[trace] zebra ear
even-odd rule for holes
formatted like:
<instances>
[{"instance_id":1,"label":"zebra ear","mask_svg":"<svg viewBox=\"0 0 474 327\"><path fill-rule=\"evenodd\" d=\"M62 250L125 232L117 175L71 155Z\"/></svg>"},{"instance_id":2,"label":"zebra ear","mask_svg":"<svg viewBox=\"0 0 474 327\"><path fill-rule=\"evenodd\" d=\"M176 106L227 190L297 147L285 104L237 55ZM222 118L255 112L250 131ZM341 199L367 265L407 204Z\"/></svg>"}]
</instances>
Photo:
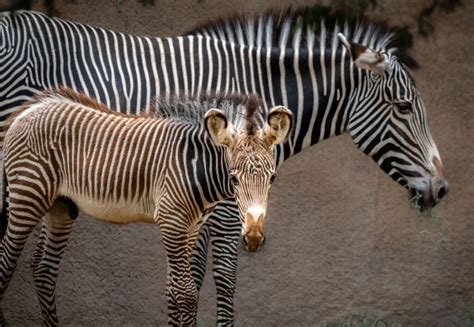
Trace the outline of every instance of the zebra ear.
<instances>
[{"instance_id":1,"label":"zebra ear","mask_svg":"<svg viewBox=\"0 0 474 327\"><path fill-rule=\"evenodd\" d=\"M208 110L205 116L205 123L206 129L211 138L215 144L220 145L224 145L228 147L232 150L235 144L236 140L237 134L236 130L232 124L228 121L226 116L222 110L213 108L213 109Z\"/></svg>"},{"instance_id":2,"label":"zebra ear","mask_svg":"<svg viewBox=\"0 0 474 327\"><path fill-rule=\"evenodd\" d=\"M388 60L386 55L379 51L374 50L363 45L349 41L345 37L342 33L339 33L338 36L341 41L346 49L351 55L354 62L357 67L364 69L370 70L378 74L382 74L389 66Z\"/></svg>"},{"instance_id":3,"label":"zebra ear","mask_svg":"<svg viewBox=\"0 0 474 327\"><path fill-rule=\"evenodd\" d=\"M291 130L293 122L292 113L288 108L281 106L277 106L270 110L267 120L267 123L264 129L263 133L263 137L267 144L271 146L275 144L278 144L285 140L285 139L289 134Z\"/></svg>"}]
</instances>

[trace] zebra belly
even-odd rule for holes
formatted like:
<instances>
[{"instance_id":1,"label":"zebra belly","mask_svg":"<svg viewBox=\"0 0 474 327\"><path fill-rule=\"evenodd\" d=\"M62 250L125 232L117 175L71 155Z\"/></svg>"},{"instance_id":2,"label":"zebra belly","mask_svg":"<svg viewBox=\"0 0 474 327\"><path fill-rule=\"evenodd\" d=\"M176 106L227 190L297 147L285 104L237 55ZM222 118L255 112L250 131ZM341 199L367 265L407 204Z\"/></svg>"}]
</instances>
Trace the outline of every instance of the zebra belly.
<instances>
[{"instance_id":1,"label":"zebra belly","mask_svg":"<svg viewBox=\"0 0 474 327\"><path fill-rule=\"evenodd\" d=\"M112 223L134 223L139 222L154 223L153 216L150 212L146 212L143 205L138 202L121 201L117 202L108 201L106 202L91 198L75 194L62 194L72 200L78 208L80 212L84 213L97 219Z\"/></svg>"}]
</instances>

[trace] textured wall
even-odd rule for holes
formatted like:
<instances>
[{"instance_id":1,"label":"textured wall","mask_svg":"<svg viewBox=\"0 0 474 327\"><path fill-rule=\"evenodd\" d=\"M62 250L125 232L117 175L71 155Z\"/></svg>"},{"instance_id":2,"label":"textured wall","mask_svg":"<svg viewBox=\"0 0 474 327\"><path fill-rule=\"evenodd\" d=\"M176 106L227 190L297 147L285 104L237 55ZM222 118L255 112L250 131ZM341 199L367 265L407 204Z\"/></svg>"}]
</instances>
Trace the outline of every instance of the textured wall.
<instances>
[{"instance_id":1,"label":"textured wall","mask_svg":"<svg viewBox=\"0 0 474 327\"><path fill-rule=\"evenodd\" d=\"M429 39L417 38L414 51L422 66L414 75L427 105L431 128L443 159L451 190L434 214L440 218L437 223L419 215L408 202L406 191L391 180L372 161L357 150L347 135L332 139L305 151L284 165L272 191L267 232L268 240L264 249L256 254L240 253L236 305L236 326L313 326L365 316L370 319L384 319L391 326L467 326L469 315L474 321L474 226L473 222L474 180L474 92L473 88L474 64L474 3L464 0L464 7L451 14L435 14L436 34ZM164 325L166 320L165 279L165 259L158 228L147 225L116 226L81 217L77 222L63 260L58 283L58 314L63 325ZM216 0L155 1L155 6L142 7L137 1L64 1L58 1L59 12L67 18L129 33L154 36L178 34L210 19L234 12L251 13L290 4L284 1ZM8 321L14 326L39 325L40 315L29 268L31 240L4 301L4 310ZM394 2L381 0L377 14L394 22L414 25L412 12L420 7L407 0ZM201 295L199 319L209 326L215 322L215 300L213 280L208 276ZM304 4L310 1L292 1L291 4Z\"/></svg>"}]
</instances>

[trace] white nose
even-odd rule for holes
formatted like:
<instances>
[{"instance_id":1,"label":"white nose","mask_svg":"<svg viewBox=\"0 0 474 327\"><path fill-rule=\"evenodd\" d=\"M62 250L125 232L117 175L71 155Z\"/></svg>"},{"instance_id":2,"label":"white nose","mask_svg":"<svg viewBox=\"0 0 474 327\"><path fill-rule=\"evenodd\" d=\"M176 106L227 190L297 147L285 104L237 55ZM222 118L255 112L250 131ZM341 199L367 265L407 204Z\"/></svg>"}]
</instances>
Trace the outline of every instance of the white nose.
<instances>
[{"instance_id":1,"label":"white nose","mask_svg":"<svg viewBox=\"0 0 474 327\"><path fill-rule=\"evenodd\" d=\"M258 205L256 206L252 206L247 209L247 215L251 217L254 222L256 222L261 218L259 217L265 216L266 210L262 206L258 206Z\"/></svg>"}]
</instances>

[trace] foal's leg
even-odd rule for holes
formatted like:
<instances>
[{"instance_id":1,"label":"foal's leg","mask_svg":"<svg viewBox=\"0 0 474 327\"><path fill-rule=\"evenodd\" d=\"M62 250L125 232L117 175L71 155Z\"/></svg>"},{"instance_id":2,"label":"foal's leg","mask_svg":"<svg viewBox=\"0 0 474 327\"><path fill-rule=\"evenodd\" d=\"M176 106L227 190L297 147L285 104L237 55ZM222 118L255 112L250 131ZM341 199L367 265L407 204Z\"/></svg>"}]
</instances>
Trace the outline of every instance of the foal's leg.
<instances>
[{"instance_id":1,"label":"foal's leg","mask_svg":"<svg viewBox=\"0 0 474 327\"><path fill-rule=\"evenodd\" d=\"M66 246L72 227L75 217L71 217L70 212L70 204L56 200L51 208L46 214L43 221L40 238L36 247L31 265L37 294L41 309L44 324L47 326L53 326L58 325L58 320L56 310L55 292L57 275L59 267L61 256Z\"/></svg>"},{"instance_id":2,"label":"foal's leg","mask_svg":"<svg viewBox=\"0 0 474 327\"><path fill-rule=\"evenodd\" d=\"M210 237L212 246L213 268L214 277L217 293L217 326L234 326L234 298L237 270L238 248L239 241L241 234L242 225L239 217L239 213L235 201L226 201L217 206L209 220L213 221L209 223L210 229Z\"/></svg>"},{"instance_id":3,"label":"foal's leg","mask_svg":"<svg viewBox=\"0 0 474 327\"><path fill-rule=\"evenodd\" d=\"M167 253L168 271L168 280L166 293L168 300L168 326L194 326L196 322L196 318L198 297L198 291L191 274L190 263L191 248L189 247L190 237L190 229L187 224L189 220L185 219L168 218L162 220L156 219L159 223L163 241Z\"/></svg>"},{"instance_id":4,"label":"foal's leg","mask_svg":"<svg viewBox=\"0 0 474 327\"><path fill-rule=\"evenodd\" d=\"M2 243L3 250L1 254L0 273L0 302L2 301L5 292L8 286L17 264L18 259L24 247L31 232L44 215L49 208L48 204L36 194L34 194L38 197L28 196L16 193L16 187L11 185L10 190L9 219L6 233ZM4 324L3 310L0 310L0 324Z\"/></svg>"},{"instance_id":5,"label":"foal's leg","mask_svg":"<svg viewBox=\"0 0 474 327\"><path fill-rule=\"evenodd\" d=\"M194 280L199 291L203 283L206 272L207 264L207 258L209 246L210 229L211 219L208 219L201 227L198 231L198 234L195 238L194 244L191 245L192 250L192 254L190 259L191 271Z\"/></svg>"}]
</instances>

